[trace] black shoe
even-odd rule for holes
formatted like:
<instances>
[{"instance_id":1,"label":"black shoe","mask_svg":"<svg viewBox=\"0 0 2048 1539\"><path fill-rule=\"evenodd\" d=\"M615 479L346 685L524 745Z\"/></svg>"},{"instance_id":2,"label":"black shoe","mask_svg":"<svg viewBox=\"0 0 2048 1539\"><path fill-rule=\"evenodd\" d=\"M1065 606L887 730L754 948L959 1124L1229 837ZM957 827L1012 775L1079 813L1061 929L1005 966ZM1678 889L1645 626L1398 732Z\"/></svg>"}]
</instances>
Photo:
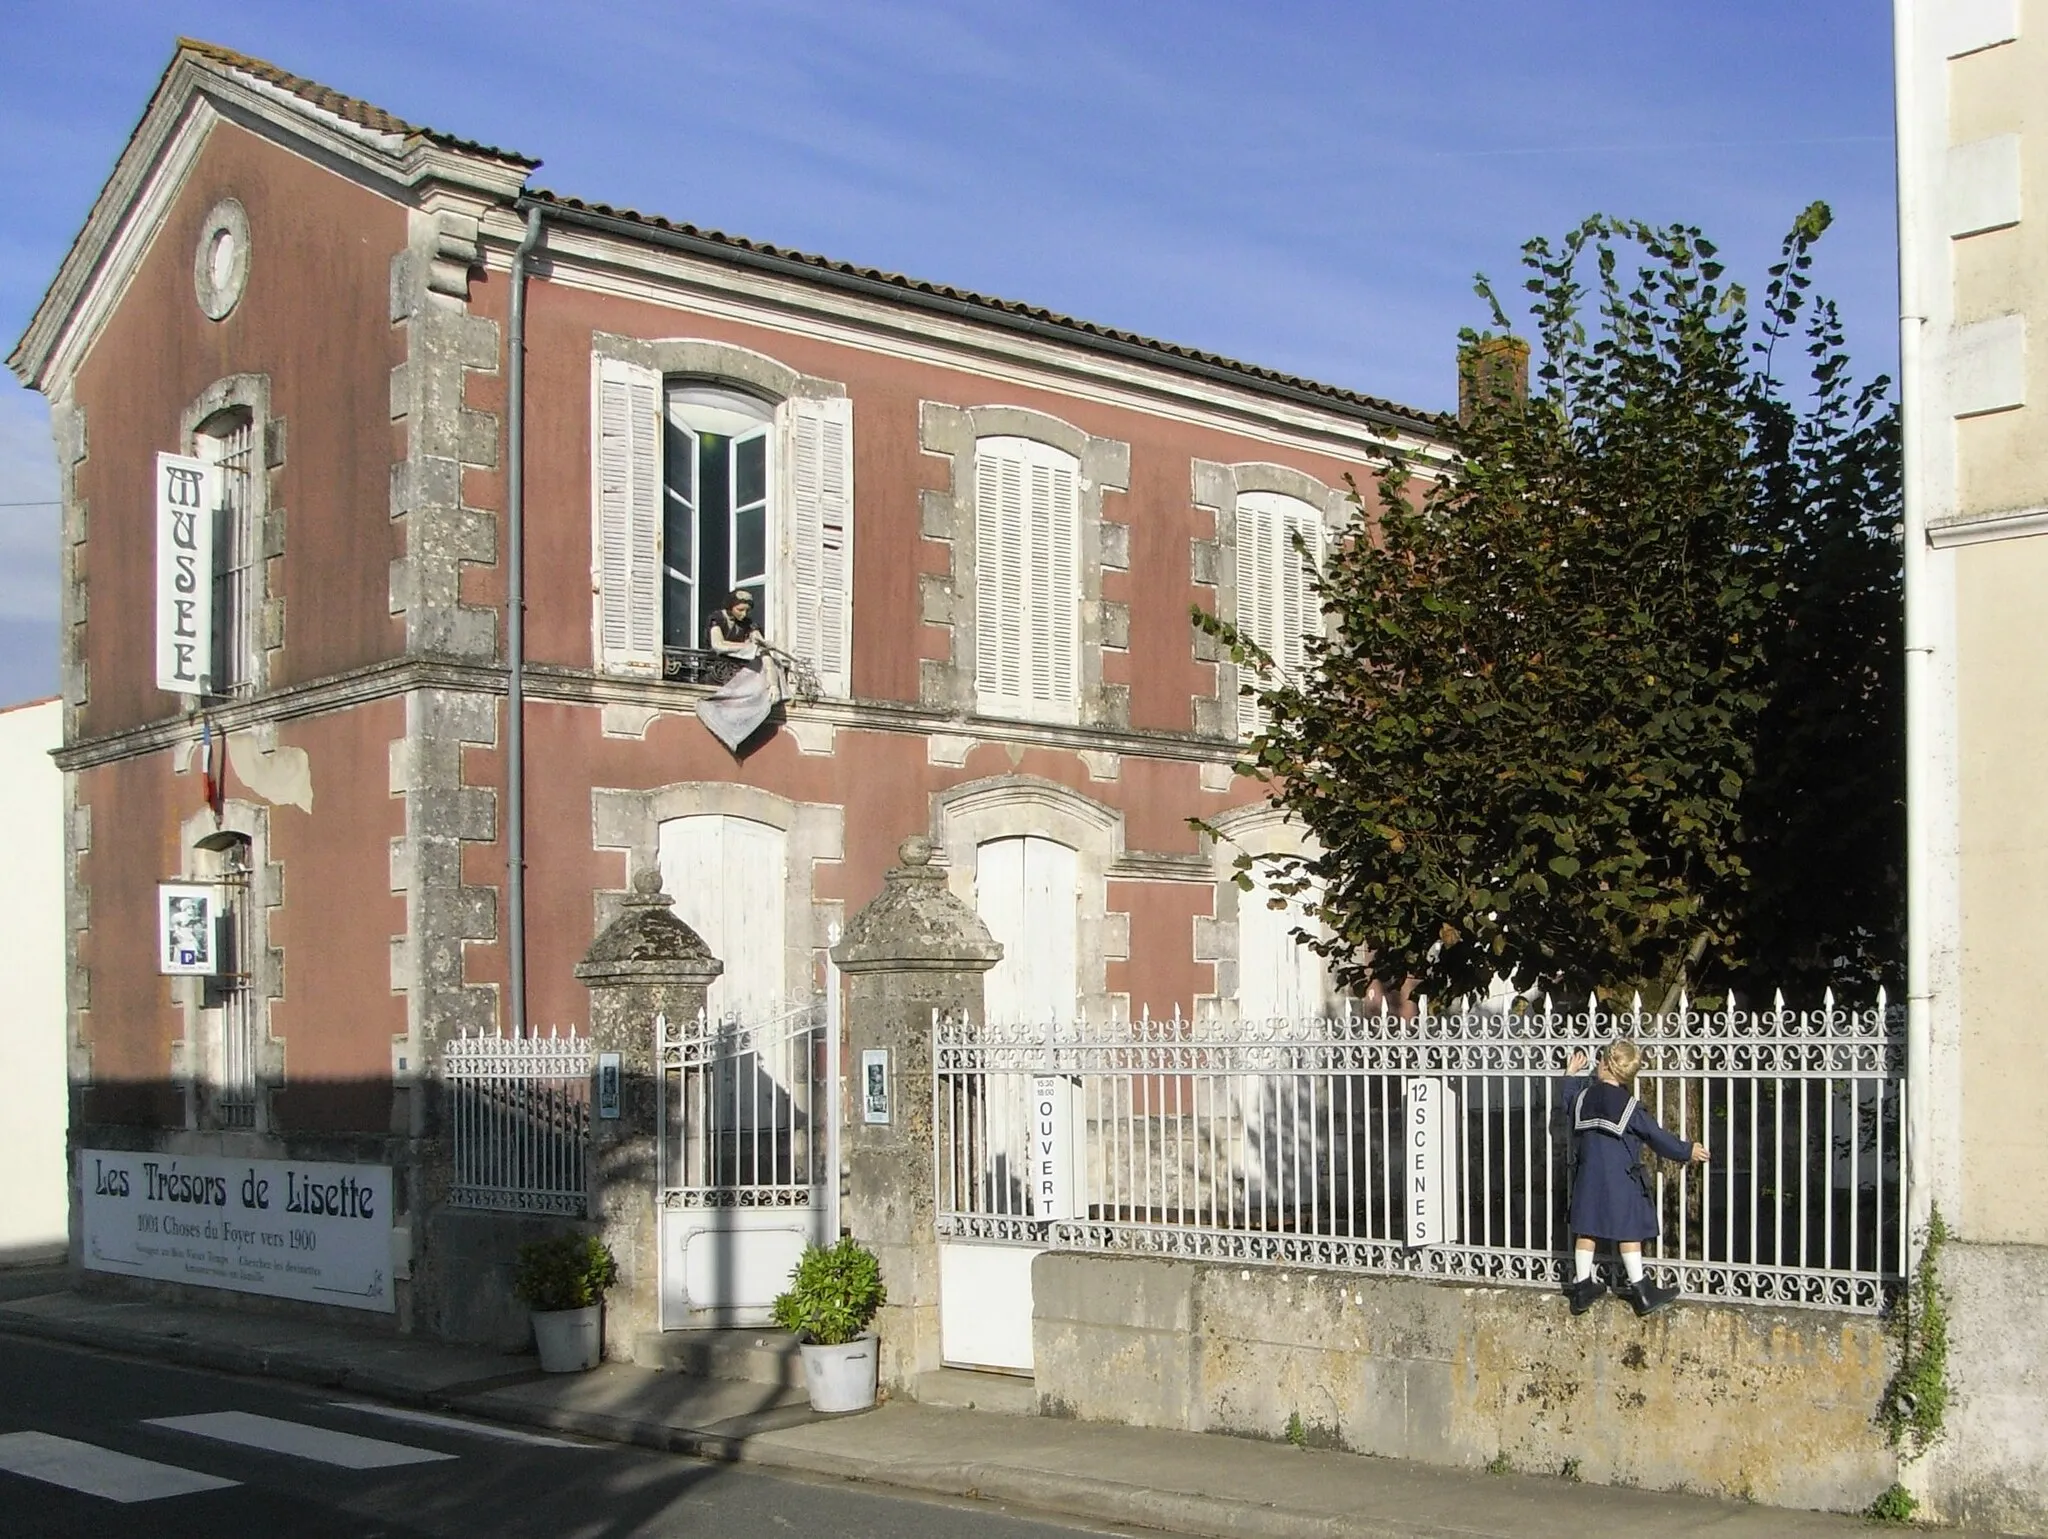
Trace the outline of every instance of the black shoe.
<instances>
[{"instance_id":1,"label":"black shoe","mask_svg":"<svg viewBox=\"0 0 2048 1539\"><path fill-rule=\"evenodd\" d=\"M1597 1277L1591 1277L1570 1283L1563 1289L1569 1301L1571 1314L1575 1316L1584 1314L1602 1297L1609 1291L1607 1285Z\"/></svg>"},{"instance_id":2,"label":"black shoe","mask_svg":"<svg viewBox=\"0 0 2048 1539\"><path fill-rule=\"evenodd\" d=\"M1618 1295L1628 1301L1638 1318L1647 1317L1669 1306L1681 1296L1682 1289L1659 1285L1645 1278L1641 1283L1623 1285L1618 1291Z\"/></svg>"}]
</instances>

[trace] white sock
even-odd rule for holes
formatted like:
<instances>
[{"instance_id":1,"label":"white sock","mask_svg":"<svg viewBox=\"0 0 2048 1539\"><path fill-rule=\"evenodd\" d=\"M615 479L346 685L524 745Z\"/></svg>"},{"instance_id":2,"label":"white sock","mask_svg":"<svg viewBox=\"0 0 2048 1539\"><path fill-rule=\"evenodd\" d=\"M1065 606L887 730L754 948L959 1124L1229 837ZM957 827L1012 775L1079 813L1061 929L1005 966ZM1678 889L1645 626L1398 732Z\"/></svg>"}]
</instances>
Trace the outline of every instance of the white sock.
<instances>
[{"instance_id":1,"label":"white sock","mask_svg":"<svg viewBox=\"0 0 2048 1539\"><path fill-rule=\"evenodd\" d=\"M1595 1252L1591 1249L1574 1249L1574 1282L1583 1282L1589 1280L1592 1275Z\"/></svg>"},{"instance_id":2,"label":"white sock","mask_svg":"<svg viewBox=\"0 0 2048 1539\"><path fill-rule=\"evenodd\" d=\"M1621 1258L1628 1282L1632 1285L1638 1284L1643 1280L1644 1270L1642 1257L1640 1251L1622 1251Z\"/></svg>"}]
</instances>

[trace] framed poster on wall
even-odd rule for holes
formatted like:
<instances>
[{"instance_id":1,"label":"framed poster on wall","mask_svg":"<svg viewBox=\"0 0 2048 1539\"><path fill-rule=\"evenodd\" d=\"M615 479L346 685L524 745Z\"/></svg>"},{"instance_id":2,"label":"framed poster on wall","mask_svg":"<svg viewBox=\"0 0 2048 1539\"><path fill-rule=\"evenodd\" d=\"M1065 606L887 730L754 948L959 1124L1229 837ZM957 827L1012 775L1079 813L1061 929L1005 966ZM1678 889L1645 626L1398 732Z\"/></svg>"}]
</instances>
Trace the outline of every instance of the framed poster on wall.
<instances>
[{"instance_id":1,"label":"framed poster on wall","mask_svg":"<svg viewBox=\"0 0 2048 1539\"><path fill-rule=\"evenodd\" d=\"M159 972L169 975L213 975L219 970L218 903L219 889L213 886L164 883L159 885Z\"/></svg>"}]
</instances>

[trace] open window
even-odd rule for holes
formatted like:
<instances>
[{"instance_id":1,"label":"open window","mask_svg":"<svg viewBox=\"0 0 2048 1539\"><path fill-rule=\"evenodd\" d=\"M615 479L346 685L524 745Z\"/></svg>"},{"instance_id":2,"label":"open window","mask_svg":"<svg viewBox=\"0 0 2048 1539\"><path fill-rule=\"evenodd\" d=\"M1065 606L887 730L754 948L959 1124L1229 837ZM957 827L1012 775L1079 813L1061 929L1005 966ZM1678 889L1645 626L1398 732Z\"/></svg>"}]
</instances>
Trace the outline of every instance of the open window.
<instances>
[{"instance_id":1,"label":"open window","mask_svg":"<svg viewBox=\"0 0 2048 1539\"><path fill-rule=\"evenodd\" d=\"M625 359L599 358L596 373L597 415L593 566L597 656L604 671L688 679L706 647L709 622L735 588L754 594L756 620L768 640L810 664L826 694L849 694L852 503L852 405L845 397L769 399L718 380L671 378Z\"/></svg>"}]
</instances>

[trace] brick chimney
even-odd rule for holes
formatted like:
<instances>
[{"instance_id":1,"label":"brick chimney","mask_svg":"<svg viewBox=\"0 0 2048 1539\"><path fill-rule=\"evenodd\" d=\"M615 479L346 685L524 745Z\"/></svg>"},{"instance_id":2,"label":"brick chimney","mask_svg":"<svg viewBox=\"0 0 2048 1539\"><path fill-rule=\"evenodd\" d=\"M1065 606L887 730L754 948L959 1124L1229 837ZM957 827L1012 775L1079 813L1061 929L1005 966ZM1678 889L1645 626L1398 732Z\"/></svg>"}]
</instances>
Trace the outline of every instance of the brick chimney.
<instances>
[{"instance_id":1,"label":"brick chimney","mask_svg":"<svg viewBox=\"0 0 2048 1539\"><path fill-rule=\"evenodd\" d=\"M1458 353L1459 395L1459 421L1468 425L1479 411L1490 405L1511 402L1524 405L1528 399L1530 344L1513 336L1483 336L1461 342Z\"/></svg>"}]
</instances>

